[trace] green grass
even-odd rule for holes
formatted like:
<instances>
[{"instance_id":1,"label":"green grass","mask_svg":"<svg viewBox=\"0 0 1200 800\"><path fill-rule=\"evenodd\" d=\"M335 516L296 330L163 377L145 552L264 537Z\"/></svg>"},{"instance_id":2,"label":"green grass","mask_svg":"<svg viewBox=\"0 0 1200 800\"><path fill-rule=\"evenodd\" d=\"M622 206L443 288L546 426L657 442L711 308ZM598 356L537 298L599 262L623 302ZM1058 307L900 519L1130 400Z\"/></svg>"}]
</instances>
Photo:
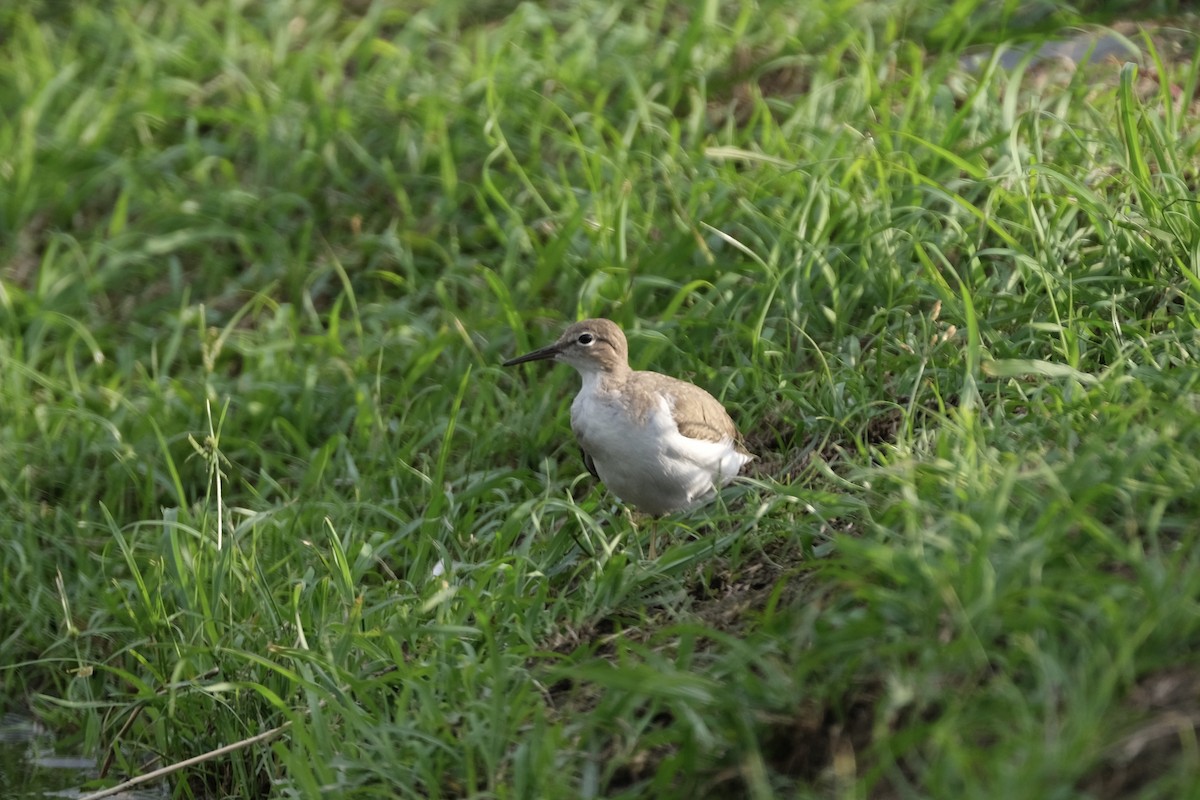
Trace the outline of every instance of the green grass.
<instances>
[{"instance_id":1,"label":"green grass","mask_svg":"<svg viewBox=\"0 0 1200 800\"><path fill-rule=\"evenodd\" d=\"M68 748L108 761L110 783L286 725L276 738L191 768L172 780L174 797L716 797L1173 798L1196 795L1200 622L1200 243L1196 38L1183 29L1137 42L1149 51L1139 66L1104 63L1070 75L1037 65L964 73L958 60L968 46L1080 20L1063 6L1048 17L988 3L488 3L390 4L310 2L173 4L123 0L108 10L43 2L0 9L0 697L46 721ZM610 316L629 331L634 365L692 379L726 401L759 459L748 478L700 513L637 526L584 472L566 420L577 377L566 367L500 369L501 360L553 339L568 320Z\"/></svg>"}]
</instances>

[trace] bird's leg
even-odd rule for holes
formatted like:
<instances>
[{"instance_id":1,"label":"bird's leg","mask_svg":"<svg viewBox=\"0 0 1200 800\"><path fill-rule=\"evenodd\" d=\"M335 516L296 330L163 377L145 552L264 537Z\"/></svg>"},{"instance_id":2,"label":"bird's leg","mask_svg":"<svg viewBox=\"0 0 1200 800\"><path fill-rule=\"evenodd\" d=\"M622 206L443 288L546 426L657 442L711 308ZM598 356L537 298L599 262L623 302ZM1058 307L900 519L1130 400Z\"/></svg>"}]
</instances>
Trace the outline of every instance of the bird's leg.
<instances>
[{"instance_id":1,"label":"bird's leg","mask_svg":"<svg viewBox=\"0 0 1200 800\"><path fill-rule=\"evenodd\" d=\"M635 534L633 538L638 544L640 558L648 558L652 560L658 557L657 546L658 518L653 515L627 509L626 511ZM641 537L637 535L641 530L643 523L648 523L649 535L648 551L643 554Z\"/></svg>"},{"instance_id":2,"label":"bird's leg","mask_svg":"<svg viewBox=\"0 0 1200 800\"><path fill-rule=\"evenodd\" d=\"M639 558L643 558L642 545L640 536L638 535L640 531L639 514L626 506L623 506L623 512L629 523L632 530L632 534L629 540L637 543L639 554Z\"/></svg>"}]
</instances>

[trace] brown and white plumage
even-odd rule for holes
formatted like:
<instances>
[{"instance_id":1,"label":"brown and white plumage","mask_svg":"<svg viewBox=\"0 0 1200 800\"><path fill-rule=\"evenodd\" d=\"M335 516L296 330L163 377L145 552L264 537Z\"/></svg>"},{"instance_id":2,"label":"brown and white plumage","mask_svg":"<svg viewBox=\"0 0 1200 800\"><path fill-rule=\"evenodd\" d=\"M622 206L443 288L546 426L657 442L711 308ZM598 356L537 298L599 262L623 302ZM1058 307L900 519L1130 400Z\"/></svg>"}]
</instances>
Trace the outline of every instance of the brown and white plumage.
<instances>
[{"instance_id":1,"label":"brown and white plumage","mask_svg":"<svg viewBox=\"0 0 1200 800\"><path fill-rule=\"evenodd\" d=\"M720 487L730 482L753 456L744 449L736 427L724 407L711 394L692 384L656 372L630 370L626 337L616 324L606 319L589 319L570 325L556 343L503 363L507 366L538 360L553 360L573 365L582 376L582 386L572 405L572 429L584 452L585 464L619 499L655 516L694 507L712 498Z\"/></svg>"}]
</instances>

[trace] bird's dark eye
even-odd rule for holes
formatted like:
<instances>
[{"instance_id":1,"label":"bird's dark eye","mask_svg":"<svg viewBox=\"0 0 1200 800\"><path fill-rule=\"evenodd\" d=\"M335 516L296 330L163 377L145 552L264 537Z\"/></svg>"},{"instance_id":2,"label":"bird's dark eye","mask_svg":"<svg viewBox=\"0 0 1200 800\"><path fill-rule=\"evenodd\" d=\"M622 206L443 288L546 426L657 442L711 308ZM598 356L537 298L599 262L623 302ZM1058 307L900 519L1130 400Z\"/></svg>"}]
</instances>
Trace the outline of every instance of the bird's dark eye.
<instances>
[{"instance_id":1,"label":"bird's dark eye","mask_svg":"<svg viewBox=\"0 0 1200 800\"><path fill-rule=\"evenodd\" d=\"M587 332L580 334L577 340L578 343L585 346L590 345L596 340L593 334Z\"/></svg>"}]
</instances>

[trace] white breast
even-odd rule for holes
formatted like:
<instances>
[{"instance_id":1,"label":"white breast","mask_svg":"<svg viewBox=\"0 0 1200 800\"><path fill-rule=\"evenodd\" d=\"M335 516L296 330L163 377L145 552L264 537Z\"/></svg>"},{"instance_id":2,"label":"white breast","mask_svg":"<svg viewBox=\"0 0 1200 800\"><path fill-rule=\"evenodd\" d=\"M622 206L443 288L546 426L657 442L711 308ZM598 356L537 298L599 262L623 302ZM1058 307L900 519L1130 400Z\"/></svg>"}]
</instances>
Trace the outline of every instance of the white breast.
<instances>
[{"instance_id":1,"label":"white breast","mask_svg":"<svg viewBox=\"0 0 1200 800\"><path fill-rule=\"evenodd\" d=\"M669 399L660 395L648 414L635 415L613 395L603 391L597 383L585 380L584 386L572 405L572 426L581 445L593 460L597 473L608 488L621 500L651 514L663 514L696 506L711 498L716 490L733 479L750 457L739 451L731 438L716 442L687 438L680 434L672 417Z\"/></svg>"}]
</instances>

